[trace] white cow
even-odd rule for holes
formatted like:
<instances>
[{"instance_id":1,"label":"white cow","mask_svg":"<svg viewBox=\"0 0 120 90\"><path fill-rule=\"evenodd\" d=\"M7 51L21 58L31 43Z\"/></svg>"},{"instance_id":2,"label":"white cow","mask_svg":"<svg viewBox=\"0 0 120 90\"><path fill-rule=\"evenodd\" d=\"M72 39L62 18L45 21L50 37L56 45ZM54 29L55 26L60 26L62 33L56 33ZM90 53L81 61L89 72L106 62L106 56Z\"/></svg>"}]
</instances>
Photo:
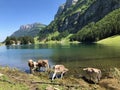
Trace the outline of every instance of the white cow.
<instances>
[{"instance_id":1,"label":"white cow","mask_svg":"<svg viewBox=\"0 0 120 90\"><path fill-rule=\"evenodd\" d=\"M66 69L64 65L55 65L53 68L54 73L52 77L52 79L53 81L57 73L61 73L61 78L64 76L62 75L68 71L67 67Z\"/></svg>"},{"instance_id":2,"label":"white cow","mask_svg":"<svg viewBox=\"0 0 120 90\"><path fill-rule=\"evenodd\" d=\"M89 79L95 83L98 83L100 80L102 76L101 70L96 68L88 68L90 67L82 69L87 72L85 73L89 76L85 78Z\"/></svg>"}]
</instances>

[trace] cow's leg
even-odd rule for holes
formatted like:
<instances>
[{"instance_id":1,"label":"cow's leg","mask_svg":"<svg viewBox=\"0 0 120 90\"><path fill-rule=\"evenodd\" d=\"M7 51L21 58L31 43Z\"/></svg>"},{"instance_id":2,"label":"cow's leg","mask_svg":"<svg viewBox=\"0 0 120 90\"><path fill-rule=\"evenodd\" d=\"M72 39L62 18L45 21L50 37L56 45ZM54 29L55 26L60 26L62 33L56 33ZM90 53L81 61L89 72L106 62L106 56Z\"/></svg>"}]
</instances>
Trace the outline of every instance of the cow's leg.
<instances>
[{"instance_id":1,"label":"cow's leg","mask_svg":"<svg viewBox=\"0 0 120 90\"><path fill-rule=\"evenodd\" d=\"M33 67L35 68L32 68L32 69L33 74L35 70L36 72L37 67Z\"/></svg>"},{"instance_id":2,"label":"cow's leg","mask_svg":"<svg viewBox=\"0 0 120 90\"><path fill-rule=\"evenodd\" d=\"M30 73L32 73L32 68L30 66Z\"/></svg>"},{"instance_id":3,"label":"cow's leg","mask_svg":"<svg viewBox=\"0 0 120 90\"><path fill-rule=\"evenodd\" d=\"M39 72L41 70L41 66L39 66Z\"/></svg>"},{"instance_id":4,"label":"cow's leg","mask_svg":"<svg viewBox=\"0 0 120 90\"><path fill-rule=\"evenodd\" d=\"M45 66L45 71L48 71L49 67L49 65L47 63Z\"/></svg>"},{"instance_id":5,"label":"cow's leg","mask_svg":"<svg viewBox=\"0 0 120 90\"><path fill-rule=\"evenodd\" d=\"M98 78L98 73L94 73L93 77L93 81L95 84L98 83L99 79Z\"/></svg>"},{"instance_id":6,"label":"cow's leg","mask_svg":"<svg viewBox=\"0 0 120 90\"><path fill-rule=\"evenodd\" d=\"M48 69L47 66L45 66L44 69L45 73Z\"/></svg>"},{"instance_id":7,"label":"cow's leg","mask_svg":"<svg viewBox=\"0 0 120 90\"><path fill-rule=\"evenodd\" d=\"M99 82L102 76L101 71L99 71L98 76L98 77Z\"/></svg>"},{"instance_id":8,"label":"cow's leg","mask_svg":"<svg viewBox=\"0 0 120 90\"><path fill-rule=\"evenodd\" d=\"M63 76L64 72L61 73L61 78L63 78Z\"/></svg>"},{"instance_id":9,"label":"cow's leg","mask_svg":"<svg viewBox=\"0 0 120 90\"><path fill-rule=\"evenodd\" d=\"M35 73L34 72L34 68L31 68L31 74Z\"/></svg>"},{"instance_id":10,"label":"cow's leg","mask_svg":"<svg viewBox=\"0 0 120 90\"><path fill-rule=\"evenodd\" d=\"M56 75L56 72L55 71L52 77L52 79L53 81Z\"/></svg>"}]
</instances>

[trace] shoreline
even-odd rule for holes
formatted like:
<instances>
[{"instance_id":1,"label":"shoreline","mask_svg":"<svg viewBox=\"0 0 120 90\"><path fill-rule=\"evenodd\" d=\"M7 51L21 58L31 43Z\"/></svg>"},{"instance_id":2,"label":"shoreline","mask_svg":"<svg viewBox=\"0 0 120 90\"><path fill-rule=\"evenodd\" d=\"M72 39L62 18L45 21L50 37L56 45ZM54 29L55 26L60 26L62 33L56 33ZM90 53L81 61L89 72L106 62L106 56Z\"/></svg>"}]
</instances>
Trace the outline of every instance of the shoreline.
<instances>
[{"instance_id":1,"label":"shoreline","mask_svg":"<svg viewBox=\"0 0 120 90\"><path fill-rule=\"evenodd\" d=\"M73 42L67 41L68 42L62 41L49 41L45 42L44 41L40 42L38 43L38 42L34 44L70 44L70 43L77 44L81 43L82 42L74 41Z\"/></svg>"},{"instance_id":2,"label":"shoreline","mask_svg":"<svg viewBox=\"0 0 120 90\"><path fill-rule=\"evenodd\" d=\"M110 76L107 78L102 78L100 82L98 83L100 84L91 84L85 81L81 78L76 78L70 75L70 77L63 76L65 77L62 79L55 79L52 83L48 76L48 73L46 72L37 72L33 74L29 74L18 70L19 69L12 69L8 67L1 67L0 65L0 74L1 72L0 80L0 84L1 90L8 90L9 87L10 89L11 90L16 90L14 89L21 90L36 90L37 87L37 90L46 90L48 88L54 88L51 90L55 90L53 89L57 88L57 90L87 90L89 87L89 90L104 90L113 88L117 89L120 88L119 84L120 74L120 67L119 69L117 68L113 68L111 74L110 73L111 77Z\"/></svg>"}]
</instances>

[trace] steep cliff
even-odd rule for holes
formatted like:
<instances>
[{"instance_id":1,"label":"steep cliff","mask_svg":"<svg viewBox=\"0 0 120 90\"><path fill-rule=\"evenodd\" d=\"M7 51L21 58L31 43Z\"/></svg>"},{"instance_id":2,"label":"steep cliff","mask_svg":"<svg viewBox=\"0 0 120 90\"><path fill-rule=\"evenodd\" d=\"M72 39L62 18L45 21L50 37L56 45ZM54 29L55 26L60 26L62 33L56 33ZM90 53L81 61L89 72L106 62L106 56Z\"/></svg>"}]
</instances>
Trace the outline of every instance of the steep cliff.
<instances>
[{"instance_id":1,"label":"steep cliff","mask_svg":"<svg viewBox=\"0 0 120 90\"><path fill-rule=\"evenodd\" d=\"M31 37L37 36L41 29L43 29L46 25L38 23L33 23L35 24L29 24L20 26L19 30L15 31L11 36L19 37L24 36L33 36Z\"/></svg>"},{"instance_id":2,"label":"steep cliff","mask_svg":"<svg viewBox=\"0 0 120 90\"><path fill-rule=\"evenodd\" d=\"M65 32L67 31L70 35L70 33L72 34L76 33L82 29L83 27L91 22L97 22L103 18L105 16L114 10L118 8L120 8L120 1L118 0L79 0L75 0L76 2L75 4L66 4L68 2L70 3L71 1L72 0L67 0L65 4L63 6L59 7L63 9L58 10L58 14L59 13L54 20L54 21L51 22L50 25L48 25L45 29L40 32L40 37L42 33L46 34L44 36L47 36L49 34L56 32L56 31L60 33ZM47 37L43 37L45 38Z\"/></svg>"},{"instance_id":3,"label":"steep cliff","mask_svg":"<svg viewBox=\"0 0 120 90\"><path fill-rule=\"evenodd\" d=\"M72 11L71 13L67 15L67 14L63 17L59 17L61 18L56 20L60 23L58 24L57 24L59 32L60 31L62 31L67 30L73 33L75 33L79 30L84 26L90 22L94 21L95 22L96 22L101 19L110 12L120 7L120 3L119 0L118 1L117 3L117 0L95 0L97 1L89 0L84 0L80 3L79 3L74 6L73 10L74 12L74 8L82 9L77 12L72 14ZM85 7L87 8L83 11L82 12L83 7ZM79 7L77 7L78 4L79 4ZM93 2L95 3L92 3Z\"/></svg>"},{"instance_id":4,"label":"steep cliff","mask_svg":"<svg viewBox=\"0 0 120 90\"><path fill-rule=\"evenodd\" d=\"M56 15L55 14L55 18L56 18L62 14L63 13L67 11L69 7L70 8L73 4L74 5L79 1L77 0L67 0L66 3L62 4L59 8Z\"/></svg>"}]
</instances>

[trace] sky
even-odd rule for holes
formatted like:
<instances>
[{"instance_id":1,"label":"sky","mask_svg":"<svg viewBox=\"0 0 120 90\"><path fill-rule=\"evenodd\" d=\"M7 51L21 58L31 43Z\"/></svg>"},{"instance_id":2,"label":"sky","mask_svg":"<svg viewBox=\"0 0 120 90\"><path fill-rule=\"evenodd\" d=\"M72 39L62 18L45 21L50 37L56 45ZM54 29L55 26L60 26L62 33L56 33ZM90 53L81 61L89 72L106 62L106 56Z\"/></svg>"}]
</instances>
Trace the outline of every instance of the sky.
<instances>
[{"instance_id":1,"label":"sky","mask_svg":"<svg viewBox=\"0 0 120 90\"><path fill-rule=\"evenodd\" d=\"M67 1L65 0L0 0L0 42L4 41L5 40L7 36L9 36L14 32L18 30L21 25L31 24L37 22L48 25L53 19L54 21L54 17L57 12L59 6Z\"/></svg>"}]
</instances>

